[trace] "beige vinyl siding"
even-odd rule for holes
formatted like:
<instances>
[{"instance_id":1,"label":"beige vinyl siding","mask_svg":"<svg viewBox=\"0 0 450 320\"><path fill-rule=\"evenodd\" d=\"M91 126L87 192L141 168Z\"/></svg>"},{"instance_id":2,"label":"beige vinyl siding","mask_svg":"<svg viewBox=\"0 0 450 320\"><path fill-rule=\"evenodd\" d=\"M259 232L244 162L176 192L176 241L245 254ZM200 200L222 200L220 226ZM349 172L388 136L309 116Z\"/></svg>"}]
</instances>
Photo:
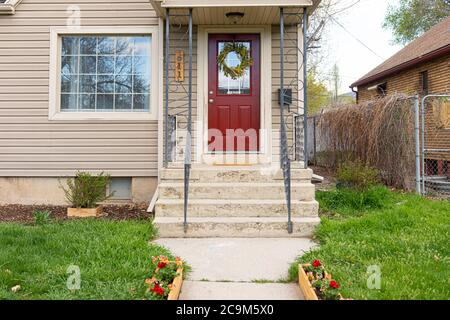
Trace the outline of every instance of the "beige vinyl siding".
<instances>
[{"instance_id":1,"label":"beige vinyl siding","mask_svg":"<svg viewBox=\"0 0 450 320\"><path fill-rule=\"evenodd\" d=\"M188 48L187 27L183 26L178 28L172 26L170 34L170 63L171 61L169 79L170 84L169 99L170 103L169 108L169 114L174 114L183 110L183 114L187 116L187 93L183 90L188 90ZM272 162L279 162L280 147L280 139L279 135L280 125L280 108L278 102L278 90L280 83L280 27L273 24L271 33L272 41L272 88L271 97L272 119ZM285 31L285 73L285 86L293 90L293 103L292 108L295 110L298 104L297 97L297 77L298 71L297 50L297 28L294 26L288 26ZM193 160L202 161L196 157L197 133L197 32L197 26L193 26L193 107L192 111L193 127L193 143L192 148ZM186 89L183 89L181 85L177 85L174 79L174 70L175 50L184 50L185 54L185 80L183 84ZM183 132L185 127L186 117L180 116L179 120L177 152L177 160L182 163L185 144ZM293 147L293 134L292 117L287 117L287 131L289 147Z\"/></svg>"},{"instance_id":2,"label":"beige vinyl siding","mask_svg":"<svg viewBox=\"0 0 450 320\"><path fill-rule=\"evenodd\" d=\"M16 10L16 15L0 16L0 176L50 176L73 175L76 170L105 171L115 176L156 176L158 164L158 148L157 121L48 121L48 102L50 39L50 26L66 26L66 20L69 14L66 10L72 5L77 5L81 10L81 26L158 26L158 19L148 0L23 0ZM156 104L151 108L160 108Z\"/></svg>"}]
</instances>

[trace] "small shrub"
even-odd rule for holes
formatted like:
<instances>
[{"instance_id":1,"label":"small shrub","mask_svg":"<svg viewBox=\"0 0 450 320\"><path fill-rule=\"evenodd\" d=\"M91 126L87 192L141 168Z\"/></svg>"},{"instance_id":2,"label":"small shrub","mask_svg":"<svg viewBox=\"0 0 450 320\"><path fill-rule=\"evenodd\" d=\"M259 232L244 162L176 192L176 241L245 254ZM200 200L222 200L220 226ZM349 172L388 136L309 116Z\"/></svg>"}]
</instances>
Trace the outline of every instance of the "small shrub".
<instances>
[{"instance_id":1,"label":"small shrub","mask_svg":"<svg viewBox=\"0 0 450 320\"><path fill-rule=\"evenodd\" d=\"M77 172L76 177L72 179L67 179L67 187L61 186L65 194L66 199L71 206L75 208L92 208L97 207L98 203L106 200L113 196L113 193L107 194L107 187L110 181L110 176L103 173L103 172L96 176L89 173Z\"/></svg>"},{"instance_id":2,"label":"small shrub","mask_svg":"<svg viewBox=\"0 0 450 320\"><path fill-rule=\"evenodd\" d=\"M338 169L336 177L338 181L338 187L347 187L354 188L358 190L366 190L380 183L379 172L378 170L365 164L361 160L352 161L348 160L341 164Z\"/></svg>"},{"instance_id":3,"label":"small shrub","mask_svg":"<svg viewBox=\"0 0 450 320\"><path fill-rule=\"evenodd\" d=\"M33 210L33 215L34 221L36 225L43 225L48 223L51 221L50 214L51 214L50 211L44 210L46 211L35 210L34 212Z\"/></svg>"}]
</instances>

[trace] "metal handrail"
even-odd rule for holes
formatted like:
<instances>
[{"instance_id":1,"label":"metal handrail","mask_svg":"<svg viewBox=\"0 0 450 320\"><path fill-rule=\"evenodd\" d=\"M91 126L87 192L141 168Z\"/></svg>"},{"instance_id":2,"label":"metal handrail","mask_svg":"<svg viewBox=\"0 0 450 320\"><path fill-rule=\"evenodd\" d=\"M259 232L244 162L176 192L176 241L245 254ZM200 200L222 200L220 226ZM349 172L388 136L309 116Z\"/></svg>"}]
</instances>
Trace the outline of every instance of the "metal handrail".
<instances>
[{"instance_id":1,"label":"metal handrail","mask_svg":"<svg viewBox=\"0 0 450 320\"><path fill-rule=\"evenodd\" d=\"M188 112L187 133L185 154L184 175L184 220L183 224L184 228L184 232L187 232L188 224L187 218L188 208L189 184L191 166L192 130L192 57L193 53L192 32L192 10L190 7L189 12L189 52L189 78L188 101Z\"/></svg>"},{"instance_id":2,"label":"metal handrail","mask_svg":"<svg viewBox=\"0 0 450 320\"><path fill-rule=\"evenodd\" d=\"M192 83L193 73L192 69L193 65L193 48L192 31L193 27L192 10L190 7L188 16L189 20L188 34L189 36L189 68L188 89L187 96L188 100L187 107L187 130L186 143L184 157L184 199L183 224L184 232L187 232L188 224L187 214L188 212L188 202L190 173L192 160L192 99L193 85ZM174 124L170 121L174 117L180 116L185 112L179 111L171 115L169 113L169 104L178 100L169 100L170 84L169 78L170 66L170 38L171 16L177 17L186 15L175 14L171 15L168 7L166 13L165 48L165 91L164 128L164 153L165 151L163 162L164 167L167 168L169 163L173 160L171 155L173 146L169 144L173 136L173 132L168 132L175 130L176 123ZM169 122L172 125L169 127Z\"/></svg>"},{"instance_id":3,"label":"metal handrail","mask_svg":"<svg viewBox=\"0 0 450 320\"><path fill-rule=\"evenodd\" d=\"M286 126L284 116L285 101L284 80L284 12L283 8L280 8L280 150L280 163L283 174L284 185L286 197L287 204L288 218L288 226L287 228L289 233L293 233L293 226L291 214L291 163L290 161L288 147L286 131Z\"/></svg>"},{"instance_id":4,"label":"metal handrail","mask_svg":"<svg viewBox=\"0 0 450 320\"><path fill-rule=\"evenodd\" d=\"M308 106L307 83L307 55L308 37L307 39L308 31L308 25L307 21L308 17L306 6L303 10L303 21L302 19L303 27L303 92L304 96L303 101L303 109L304 125L303 129L304 131L304 168L306 169L308 166L308 152L307 148L308 144L308 139L307 135L308 129Z\"/></svg>"},{"instance_id":5,"label":"metal handrail","mask_svg":"<svg viewBox=\"0 0 450 320\"><path fill-rule=\"evenodd\" d=\"M164 119L165 124L164 131L165 129L164 136L164 159L163 164L166 169L169 161L169 76L170 54L170 9L166 8L166 22L165 39L166 43L165 52L165 108L164 113L165 111Z\"/></svg>"}]
</instances>

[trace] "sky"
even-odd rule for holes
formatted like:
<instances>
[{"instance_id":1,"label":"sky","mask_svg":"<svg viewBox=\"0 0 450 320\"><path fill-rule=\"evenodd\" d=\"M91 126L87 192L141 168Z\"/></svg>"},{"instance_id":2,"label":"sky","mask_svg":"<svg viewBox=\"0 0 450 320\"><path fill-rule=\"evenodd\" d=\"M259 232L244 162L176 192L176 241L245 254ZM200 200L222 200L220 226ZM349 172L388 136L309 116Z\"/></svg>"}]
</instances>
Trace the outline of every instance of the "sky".
<instances>
[{"instance_id":1,"label":"sky","mask_svg":"<svg viewBox=\"0 0 450 320\"><path fill-rule=\"evenodd\" d=\"M340 73L341 80L339 94L350 92L349 85L354 82L402 48L401 46L392 44L392 35L390 30L386 30L382 26L385 14L389 4L397 4L399 0L361 0L360 2L343 13L336 16L336 20L352 34L352 36L340 26L332 21L328 25L325 39L327 40L325 49L327 53L327 57L322 72L331 73L332 66L337 63ZM376 53L372 52L354 38L357 38ZM356 0L346 0L343 5L352 3ZM331 89L331 83L328 84Z\"/></svg>"}]
</instances>

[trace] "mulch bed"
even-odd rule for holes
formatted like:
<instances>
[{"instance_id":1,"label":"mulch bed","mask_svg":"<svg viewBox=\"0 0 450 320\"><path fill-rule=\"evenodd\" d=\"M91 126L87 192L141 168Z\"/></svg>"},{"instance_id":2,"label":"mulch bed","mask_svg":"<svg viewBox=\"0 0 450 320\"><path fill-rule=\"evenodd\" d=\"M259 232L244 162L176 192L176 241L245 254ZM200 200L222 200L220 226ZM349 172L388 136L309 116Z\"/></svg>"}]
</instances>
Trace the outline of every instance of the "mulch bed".
<instances>
[{"instance_id":1,"label":"mulch bed","mask_svg":"<svg viewBox=\"0 0 450 320\"><path fill-rule=\"evenodd\" d=\"M51 218L57 220L68 220L67 213L67 206L36 205L28 205L13 204L9 205L0 205L0 222L9 222L30 223L34 223L33 212L36 210L43 211L47 210L51 212ZM131 204L109 205L103 205L103 215L100 219L121 220L139 219L138 220L153 218L153 214L147 212L148 205L146 202L141 204Z\"/></svg>"}]
</instances>

